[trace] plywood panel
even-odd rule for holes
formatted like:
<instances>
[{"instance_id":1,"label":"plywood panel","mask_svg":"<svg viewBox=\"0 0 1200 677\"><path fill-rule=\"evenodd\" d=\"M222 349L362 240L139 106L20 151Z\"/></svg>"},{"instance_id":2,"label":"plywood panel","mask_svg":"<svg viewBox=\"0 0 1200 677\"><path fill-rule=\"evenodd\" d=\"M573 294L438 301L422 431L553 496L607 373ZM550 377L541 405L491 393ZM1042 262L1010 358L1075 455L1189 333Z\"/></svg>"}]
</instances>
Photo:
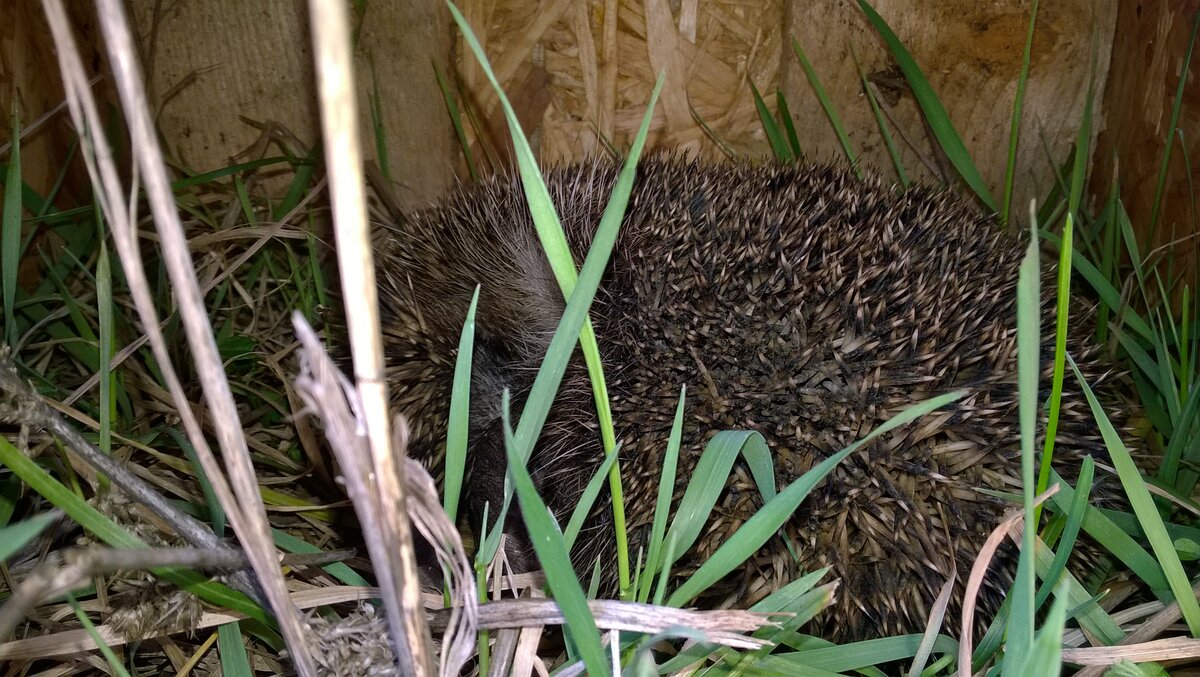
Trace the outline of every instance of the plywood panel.
<instances>
[{"instance_id":1,"label":"plywood panel","mask_svg":"<svg viewBox=\"0 0 1200 677\"><path fill-rule=\"evenodd\" d=\"M934 87L993 193L999 196L1004 175L1013 101L1031 8L1028 0L996 0L988 3L953 0L874 0L873 5L912 53ZM1016 204L1025 205L1052 184L1053 172L1069 151L1086 95L1093 51L1096 56L1097 91L1103 91L1116 15L1114 0L1058 0L1041 3L1034 41L1018 162ZM855 2L791 0L787 33L798 39L839 110L852 141L866 163L894 176L880 135L862 91L850 48L854 45L896 128L912 143L901 143L905 167L920 178L950 173L943 159L932 148L917 108L894 62ZM827 118L794 56L784 56L783 83L809 154L819 159L842 155ZM1023 206L1014 212L1022 217L1028 210Z\"/></svg>"}]
</instances>

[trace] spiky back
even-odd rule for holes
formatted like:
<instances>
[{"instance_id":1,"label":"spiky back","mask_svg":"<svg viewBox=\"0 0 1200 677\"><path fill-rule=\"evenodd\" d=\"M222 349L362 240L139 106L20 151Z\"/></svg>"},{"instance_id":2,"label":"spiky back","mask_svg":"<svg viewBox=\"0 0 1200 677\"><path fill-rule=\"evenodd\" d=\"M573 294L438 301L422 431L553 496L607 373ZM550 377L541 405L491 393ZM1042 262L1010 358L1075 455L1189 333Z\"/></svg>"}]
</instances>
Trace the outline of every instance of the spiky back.
<instances>
[{"instance_id":1,"label":"spiky back","mask_svg":"<svg viewBox=\"0 0 1200 677\"><path fill-rule=\"evenodd\" d=\"M1006 504L980 491L1020 491L1015 399L1015 284L1023 243L949 194L918 188L905 193L827 166L704 165L655 157L641 165L623 229L592 312L609 376L631 525L648 525L679 386L688 384L681 487L708 437L719 429L748 428L762 432L774 451L778 483L784 485L915 402L962 387L971 393L956 404L886 436L849 457L809 498L786 527L798 560L781 539L772 542L725 592L742 602L823 565L842 581L837 610L824 614L820 633L835 640L918 630L954 564L962 579ZM409 228L384 243L393 385L398 408L414 419L415 453L433 462L441 450L455 346L474 284L482 284L472 398L473 508L497 497L505 469L497 429L499 392L509 387L519 399L527 390L564 305L532 228L517 181L490 181L414 218ZM548 503L564 520L602 457L586 373L576 359L529 466ZM616 176L615 166L600 162L550 171L546 179L577 258L581 261ZM735 475L694 557L706 557L761 504L756 491ZM1100 450L1083 404L1073 391L1066 397L1057 456L1068 477L1084 452ZM588 571L597 556L611 558L613 538L601 507L575 561ZM995 607L1011 573L1011 560L991 577L984 610ZM1090 348L1075 342L1070 349L1094 381L1101 375Z\"/></svg>"}]
</instances>

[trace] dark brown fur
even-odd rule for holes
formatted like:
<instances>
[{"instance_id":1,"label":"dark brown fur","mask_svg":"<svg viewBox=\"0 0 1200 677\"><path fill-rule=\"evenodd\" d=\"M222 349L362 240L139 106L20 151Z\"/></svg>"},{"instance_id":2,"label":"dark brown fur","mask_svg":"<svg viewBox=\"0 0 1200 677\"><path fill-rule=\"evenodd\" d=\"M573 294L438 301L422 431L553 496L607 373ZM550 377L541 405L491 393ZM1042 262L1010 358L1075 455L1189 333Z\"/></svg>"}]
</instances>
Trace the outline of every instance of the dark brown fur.
<instances>
[{"instance_id":1,"label":"dark brown fur","mask_svg":"<svg viewBox=\"0 0 1200 677\"><path fill-rule=\"evenodd\" d=\"M1025 243L949 194L920 187L903 192L828 166L705 165L660 158L643 162L616 249L592 310L612 397L634 547L641 543L651 516L661 461L681 383L689 386L680 488L712 432L732 428L758 430L772 445L780 487L914 403L962 387L971 393L955 404L882 438L850 457L805 502L784 530L800 557L793 560L781 538L771 542L725 589L744 603L750 583L767 579L756 595L825 565L841 582L836 609L819 616L810 631L837 640L919 631L954 563L963 581L985 537L1009 505L978 490L1020 492L1015 373L1015 284ZM380 238L385 328L394 403L411 420L413 454L440 469L456 347L473 288L481 283L472 389L467 512L477 524L485 501L500 501L505 467L500 424L500 394L507 387L518 406L528 390L565 304L537 240L518 181L509 177L469 188ZM549 507L564 522L602 457L589 380L578 355L567 374L529 467ZM616 168L606 161L548 171L547 181L578 262L582 260L615 179ZM1069 375L1057 448L1060 472L1072 478L1083 454L1103 452L1086 405ZM735 476L692 560L705 558L761 504L756 491ZM585 573L599 556L611 585L613 545L609 507L599 506L574 558ZM1011 552L990 578L982 603L985 614L995 610L1014 569ZM1074 339L1068 347L1095 387L1106 379L1092 347ZM1053 306L1045 303L1043 337L1052 335ZM961 605L961 582L950 613Z\"/></svg>"}]
</instances>

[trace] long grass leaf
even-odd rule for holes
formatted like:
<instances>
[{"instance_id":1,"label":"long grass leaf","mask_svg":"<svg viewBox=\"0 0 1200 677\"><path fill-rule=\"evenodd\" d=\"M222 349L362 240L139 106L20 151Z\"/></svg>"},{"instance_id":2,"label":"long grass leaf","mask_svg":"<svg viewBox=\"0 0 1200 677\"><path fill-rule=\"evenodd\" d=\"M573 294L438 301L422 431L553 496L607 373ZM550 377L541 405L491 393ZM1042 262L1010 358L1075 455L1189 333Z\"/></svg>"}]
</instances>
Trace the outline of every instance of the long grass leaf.
<instances>
[{"instance_id":1,"label":"long grass leaf","mask_svg":"<svg viewBox=\"0 0 1200 677\"><path fill-rule=\"evenodd\" d=\"M1013 670L1014 674L1054 677L1061 674L1062 666L1061 658L1064 628L1066 619L1066 607L1067 597L1064 583L1058 589L1055 602L1047 616L1044 626L1035 639L1030 651L1025 658L1024 664ZM1005 666L1009 664L1009 659L1005 659Z\"/></svg>"},{"instance_id":2,"label":"long grass leaf","mask_svg":"<svg viewBox=\"0 0 1200 677\"><path fill-rule=\"evenodd\" d=\"M1019 140L1020 126L1031 58L1032 46L1038 10L1038 0L1033 0L1031 4L1030 15L1025 44L1014 97L1011 124L1000 219L1000 223L1007 223L1010 216ZM1089 92L1088 102L1090 106L1091 97Z\"/></svg>"},{"instance_id":3,"label":"long grass leaf","mask_svg":"<svg viewBox=\"0 0 1200 677\"><path fill-rule=\"evenodd\" d=\"M1165 194L1166 180L1170 164L1173 146L1172 139L1177 131L1184 100L1185 86L1189 81L1188 72L1200 24L1200 12L1196 12L1194 17L1187 47L1182 62L1179 79L1174 98L1170 120L1166 130L1161 161L1157 178L1154 199L1152 205L1147 242L1149 246L1153 246L1160 216L1162 202Z\"/></svg>"},{"instance_id":4,"label":"long grass leaf","mask_svg":"<svg viewBox=\"0 0 1200 677\"><path fill-rule=\"evenodd\" d=\"M776 106L778 114L785 132L788 143L796 158L801 158L803 154L799 141L793 118L788 105L784 93L780 90L776 90Z\"/></svg>"},{"instance_id":5,"label":"long grass leaf","mask_svg":"<svg viewBox=\"0 0 1200 677\"><path fill-rule=\"evenodd\" d=\"M234 677L253 677L254 673L251 668L245 645L242 640L240 624L236 621L218 626L218 652L223 676Z\"/></svg>"},{"instance_id":6,"label":"long grass leaf","mask_svg":"<svg viewBox=\"0 0 1200 677\"><path fill-rule=\"evenodd\" d=\"M521 505L521 512L531 542L545 573L547 583L564 618L564 634L579 653L589 674L598 675L609 674L608 664L601 644L599 631L573 568L562 534L548 508L541 499L526 468L522 450L514 438L508 411L509 404L506 396L503 405L503 422L506 452L508 461L508 476L512 481Z\"/></svg>"},{"instance_id":7,"label":"long grass leaf","mask_svg":"<svg viewBox=\"0 0 1200 677\"><path fill-rule=\"evenodd\" d=\"M567 526L563 532L566 545L568 551L572 549L602 489L608 473L616 460L616 454L606 456L598 467L581 494L577 503L573 510Z\"/></svg>"},{"instance_id":8,"label":"long grass leaf","mask_svg":"<svg viewBox=\"0 0 1200 677\"><path fill-rule=\"evenodd\" d=\"M434 70L435 78L441 92L457 138L466 163L468 171L472 181L479 181L479 175L473 155L462 122L462 117L457 104L447 83L440 69L435 61L431 59L431 64Z\"/></svg>"},{"instance_id":9,"label":"long grass leaf","mask_svg":"<svg viewBox=\"0 0 1200 677\"><path fill-rule=\"evenodd\" d=\"M658 490L645 563L640 574L641 580L636 599L644 603L649 597L653 580L660 567L660 559L675 486L677 467L681 443L686 401L686 384L681 387L675 415L669 435L658 486Z\"/></svg>"},{"instance_id":10,"label":"long grass leaf","mask_svg":"<svg viewBox=\"0 0 1200 677\"><path fill-rule=\"evenodd\" d=\"M141 548L148 547L145 543L125 530L56 480L2 437L0 437L0 465L6 466L30 488L109 546L121 548ZM223 608L242 613L253 619L268 625L274 623L261 607L243 594L188 570L176 568L157 568L152 570L154 574L189 591L206 601Z\"/></svg>"},{"instance_id":11,"label":"long grass leaf","mask_svg":"<svg viewBox=\"0 0 1200 677\"><path fill-rule=\"evenodd\" d=\"M56 520L61 518L61 514L56 511L42 513L18 523L11 525L0 530L0 562L4 562L16 552L30 542Z\"/></svg>"},{"instance_id":12,"label":"long grass leaf","mask_svg":"<svg viewBox=\"0 0 1200 677\"><path fill-rule=\"evenodd\" d=\"M890 159L897 174L898 179L903 187L907 188L910 182L894 139L874 91L866 75L853 42L850 42L850 51L858 73L861 87L868 101L878 128L883 139Z\"/></svg>"},{"instance_id":13,"label":"long grass leaf","mask_svg":"<svg viewBox=\"0 0 1200 677\"><path fill-rule=\"evenodd\" d=\"M1066 523L1056 548L1055 556L1043 578L1043 584L1035 600L1035 610L1042 606L1066 568L1067 562L1073 549L1083 522L1094 476L1094 461L1090 455L1085 457L1079 474L1074 498L1066 514Z\"/></svg>"},{"instance_id":14,"label":"long grass leaf","mask_svg":"<svg viewBox=\"0 0 1200 677\"><path fill-rule=\"evenodd\" d=\"M1016 674L1013 669L1025 664L1033 645L1035 624L1034 613L1035 585L1034 579L1035 519L1033 500L1035 490L1034 453L1037 431L1039 374L1041 370L1040 357L1040 267L1035 226L1019 271L1017 287L1017 325L1018 403L1021 457L1022 499L1025 522L1019 559L1010 597L1012 601L1007 631L1008 644L1003 674Z\"/></svg>"},{"instance_id":15,"label":"long grass leaf","mask_svg":"<svg viewBox=\"0 0 1200 677\"><path fill-rule=\"evenodd\" d=\"M840 116L834 104L824 89L816 72L797 39L792 38L792 47L803 69L810 84L831 124L846 157L856 174L861 178L861 171L858 166L856 155L851 145Z\"/></svg>"},{"instance_id":16,"label":"long grass leaf","mask_svg":"<svg viewBox=\"0 0 1200 677\"><path fill-rule=\"evenodd\" d=\"M380 171L384 178L390 181L392 177L390 166L390 155L388 151L387 132L382 109L382 97L379 84L378 76L373 57L368 57L368 63L371 81L371 90L368 94L368 105L370 113L376 156Z\"/></svg>"},{"instance_id":17,"label":"long grass leaf","mask_svg":"<svg viewBox=\"0 0 1200 677\"><path fill-rule=\"evenodd\" d=\"M1131 506L1147 538L1193 636L1200 635L1200 604L1192 592L1189 578L1184 570L1160 515L1135 463L1089 386L1072 359L1071 365L1091 408Z\"/></svg>"},{"instance_id":18,"label":"long grass leaf","mask_svg":"<svg viewBox=\"0 0 1200 677\"><path fill-rule=\"evenodd\" d=\"M960 391L938 396L911 406L876 428L861 440L832 455L795 480L752 516L704 563L677 589L668 598L668 606L681 606L701 593L746 559L749 553L757 551L789 519L806 496L847 456L877 437L961 398L966 394Z\"/></svg>"},{"instance_id":19,"label":"long grass leaf","mask_svg":"<svg viewBox=\"0 0 1200 677\"><path fill-rule=\"evenodd\" d=\"M866 0L857 0L859 5L876 31L884 41L908 82L914 96L940 147L966 183L989 210L996 211L998 207L941 102L912 56L890 27Z\"/></svg>"},{"instance_id":20,"label":"long grass leaf","mask_svg":"<svg viewBox=\"0 0 1200 677\"><path fill-rule=\"evenodd\" d=\"M923 638L921 634L911 634L859 642L765 657L757 667L785 671L789 671L783 674L800 675L812 674L808 671L820 670L836 673L844 673L883 663L907 659L914 656ZM932 649L936 653L957 653L957 642L945 636L939 636Z\"/></svg>"},{"instance_id":21,"label":"long grass leaf","mask_svg":"<svg viewBox=\"0 0 1200 677\"><path fill-rule=\"evenodd\" d=\"M115 375L109 370L114 348L114 307L110 258L105 243L102 239L98 258L96 276L98 324L99 335L98 339L99 411L99 449L106 454L112 454L112 424L116 409L115 389L116 383Z\"/></svg>"},{"instance_id":22,"label":"long grass leaf","mask_svg":"<svg viewBox=\"0 0 1200 677\"><path fill-rule=\"evenodd\" d=\"M556 211L537 166L536 160L512 108L487 60L486 55L467 22L454 4L447 0L451 13L497 94L508 123L526 198L539 238L564 297L571 299L579 276ZM616 443L611 410L599 351L591 321L586 314L594 288L584 296L582 325L571 336L572 344L577 341L581 347L593 388L603 446L606 454L615 454ZM663 79L661 73L629 155L621 171L603 216L592 246L594 251L602 233L614 240L631 192L635 168L648 133L650 117L656 103ZM554 370L541 370L536 380L517 428L517 441L526 458L541 427L562 375L552 376ZM629 573L628 550L619 466L614 464L610 479L618 558L618 577L623 595L629 593ZM595 280L597 285L612 245L609 241ZM544 371L547 377L541 391L537 390ZM527 415L533 402L538 402L531 417ZM592 252L588 251L588 261L592 261ZM547 398L539 403L535 397Z\"/></svg>"},{"instance_id":23,"label":"long grass leaf","mask_svg":"<svg viewBox=\"0 0 1200 677\"><path fill-rule=\"evenodd\" d=\"M130 673L125 669L120 659L100 634L98 630L84 611L73 594L69 591L65 597L76 617L106 660L113 673L119 677L130 677Z\"/></svg>"},{"instance_id":24,"label":"long grass leaf","mask_svg":"<svg viewBox=\"0 0 1200 677\"><path fill-rule=\"evenodd\" d=\"M765 102L754 83L750 81L749 83L756 109L760 118L760 122L776 160L782 163L790 164L796 162L796 157L784 136L781 132Z\"/></svg>"},{"instance_id":25,"label":"long grass leaf","mask_svg":"<svg viewBox=\"0 0 1200 677\"><path fill-rule=\"evenodd\" d=\"M451 522L456 524L462 483L465 475L470 413L470 392L476 316L480 287L476 286L464 322L459 341L452 386L447 432L444 477L443 506Z\"/></svg>"},{"instance_id":26,"label":"long grass leaf","mask_svg":"<svg viewBox=\"0 0 1200 677\"><path fill-rule=\"evenodd\" d=\"M1061 407L1065 369L1066 344L1070 302L1071 261L1073 257L1073 239L1074 210L1068 212L1064 226L1057 272L1055 340L1051 391L1048 403L1049 410L1047 418L1045 438L1042 451L1040 468L1034 493L1039 494L1045 491L1048 484ZM1034 512L1030 528L1036 528L1039 522L1042 506L1038 506Z\"/></svg>"},{"instance_id":27,"label":"long grass leaf","mask_svg":"<svg viewBox=\"0 0 1200 677\"><path fill-rule=\"evenodd\" d=\"M683 496L680 500L666 540L675 542L678 554L686 552L692 547L709 518L714 505L726 486L730 471L739 454L755 439L765 445L762 435L753 431L720 431L710 439L692 471ZM670 568L675 562L667 557L662 568Z\"/></svg>"}]
</instances>

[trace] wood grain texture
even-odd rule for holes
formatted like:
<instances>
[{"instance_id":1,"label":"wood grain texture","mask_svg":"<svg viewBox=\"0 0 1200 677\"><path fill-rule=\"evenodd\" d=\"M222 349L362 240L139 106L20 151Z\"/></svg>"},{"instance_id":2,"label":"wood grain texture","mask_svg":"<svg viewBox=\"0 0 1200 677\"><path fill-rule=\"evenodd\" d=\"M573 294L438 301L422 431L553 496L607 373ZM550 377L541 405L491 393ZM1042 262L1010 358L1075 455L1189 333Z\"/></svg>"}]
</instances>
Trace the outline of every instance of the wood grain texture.
<instances>
[{"instance_id":1,"label":"wood grain texture","mask_svg":"<svg viewBox=\"0 0 1200 677\"><path fill-rule=\"evenodd\" d=\"M154 0L133 0L131 4L142 41L144 69L153 95L160 103L159 125L177 159L198 172L228 165L255 144L261 132L239 118L278 123L307 147L318 139L315 87L306 6L301 0L271 0L235 4L219 0L159 3ZM434 78L431 60L447 64L450 45L449 15L439 3L369 3L361 22L356 54L357 78L366 158L376 159L368 102L373 67L379 83L389 160L402 205L411 207L432 201L452 183L456 158L452 130Z\"/></svg>"},{"instance_id":2,"label":"wood grain texture","mask_svg":"<svg viewBox=\"0 0 1200 677\"><path fill-rule=\"evenodd\" d=\"M1121 197L1144 252L1156 250L1159 255L1171 250L1177 258L1168 280L1178 300L1180 281L1188 281L1194 292L1197 286L1190 280L1195 270L1197 221L1195 187L1196 167L1200 157L1200 87L1196 87L1198 69L1195 54L1183 92L1183 105L1176 132L1172 133L1170 122L1193 20L1200 8L1200 0L1145 0L1122 3L1114 41L1112 68L1104 103L1107 124L1098 139L1090 189L1097 200L1104 198L1111 188L1114 169L1119 170ZM1151 243L1150 223L1163 150L1169 137L1173 146L1162 207Z\"/></svg>"},{"instance_id":3,"label":"wood grain texture","mask_svg":"<svg viewBox=\"0 0 1200 677\"><path fill-rule=\"evenodd\" d=\"M1005 170L1013 102L1031 9L1028 0L1000 0L984 3L966 3L955 0L875 0L872 4L905 44L939 96L992 193L999 199ZM1018 156L1014 214L1024 221L1029 199L1043 197L1073 141L1087 91L1093 47L1096 55L1097 91L1103 91L1116 14L1114 0L1058 0L1041 3L1034 40ZM910 176L930 178L929 166L948 176L952 171L933 149L918 109L897 66L855 2L834 0L790 0L787 33L797 38L838 108L852 142L865 163L894 178L895 174L860 84L851 53L851 43L857 49L868 77L882 94L881 104L892 117L892 126L912 143L897 140ZM783 88L789 100L805 150L815 160L842 155L833 131L793 53L783 56Z\"/></svg>"}]
</instances>

